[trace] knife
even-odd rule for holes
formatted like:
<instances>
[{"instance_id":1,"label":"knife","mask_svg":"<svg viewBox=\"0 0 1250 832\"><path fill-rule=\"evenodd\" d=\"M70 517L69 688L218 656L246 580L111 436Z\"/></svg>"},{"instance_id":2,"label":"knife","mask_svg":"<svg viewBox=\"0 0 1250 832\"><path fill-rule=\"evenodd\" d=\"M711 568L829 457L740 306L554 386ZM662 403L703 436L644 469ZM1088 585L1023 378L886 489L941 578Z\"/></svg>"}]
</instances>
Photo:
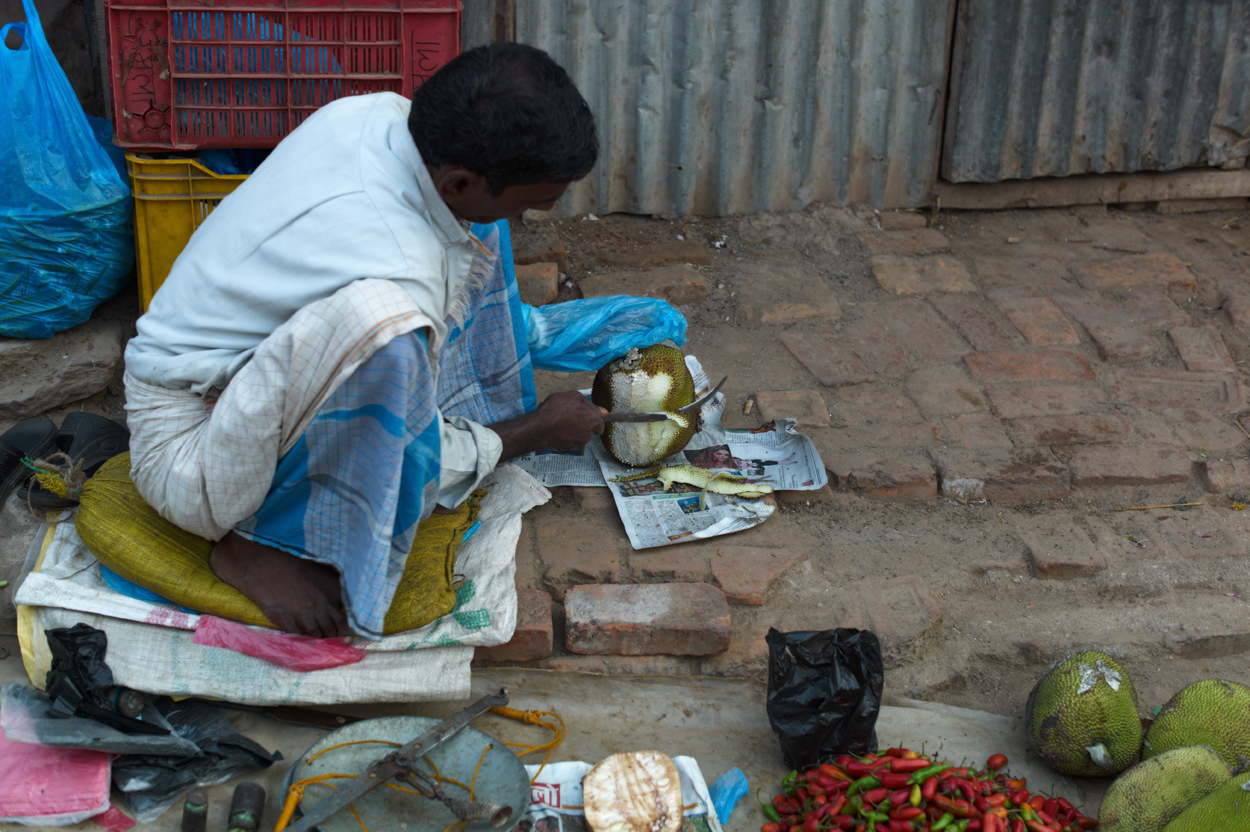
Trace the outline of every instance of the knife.
<instances>
[{"instance_id":1,"label":"knife","mask_svg":"<svg viewBox=\"0 0 1250 832\"><path fill-rule=\"evenodd\" d=\"M655 422L664 421L670 419L670 414L666 412L642 412L638 413L626 412L612 412L603 417L604 423L617 422L634 423ZM687 414L697 412L716 395L727 380L728 376L725 376L719 383L706 394L690 404L677 409L674 413Z\"/></svg>"}]
</instances>

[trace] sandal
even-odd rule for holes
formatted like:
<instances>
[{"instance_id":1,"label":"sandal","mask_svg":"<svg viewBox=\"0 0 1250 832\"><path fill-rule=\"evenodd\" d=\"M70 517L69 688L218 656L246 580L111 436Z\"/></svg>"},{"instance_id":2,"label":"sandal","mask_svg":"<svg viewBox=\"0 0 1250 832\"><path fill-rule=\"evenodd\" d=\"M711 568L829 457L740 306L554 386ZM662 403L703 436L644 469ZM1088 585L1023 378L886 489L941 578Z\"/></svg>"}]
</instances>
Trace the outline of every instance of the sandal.
<instances>
[{"instance_id":1,"label":"sandal","mask_svg":"<svg viewBox=\"0 0 1250 832\"><path fill-rule=\"evenodd\" d=\"M84 476L90 477L108 460L128 450L130 433L124 425L100 415L84 411L75 411L66 416L60 429L56 434L52 451L60 450L75 463L82 462ZM18 494L20 498L28 501L31 506L41 509L61 509L77 505L78 501L71 497L61 497L47 490L32 477Z\"/></svg>"},{"instance_id":2,"label":"sandal","mask_svg":"<svg viewBox=\"0 0 1250 832\"><path fill-rule=\"evenodd\" d=\"M42 457L55 450L56 425L47 419L37 418L21 421L0 436L0 507L4 504L15 488L30 476L31 472L23 462L23 458L36 459Z\"/></svg>"}]
</instances>

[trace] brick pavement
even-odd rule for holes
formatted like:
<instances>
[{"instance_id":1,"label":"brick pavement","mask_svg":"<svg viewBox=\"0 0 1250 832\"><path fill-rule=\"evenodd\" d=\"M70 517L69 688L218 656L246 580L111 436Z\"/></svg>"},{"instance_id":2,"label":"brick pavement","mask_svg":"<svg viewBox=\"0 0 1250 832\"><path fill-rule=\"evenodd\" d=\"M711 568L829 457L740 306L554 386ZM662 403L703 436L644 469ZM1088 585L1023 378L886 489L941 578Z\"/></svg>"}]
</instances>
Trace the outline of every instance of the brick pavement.
<instances>
[{"instance_id":1,"label":"brick pavement","mask_svg":"<svg viewBox=\"0 0 1250 832\"><path fill-rule=\"evenodd\" d=\"M1192 592L1212 594L1182 625L1166 617L1118 648L1130 655L1218 658L1250 652L1250 630L1237 622L1242 582L1226 570L1250 549L1250 517L1227 509L1250 496L1250 439L1234 419L1244 406L1239 361L1250 352L1250 261L1168 251L1150 234L1094 218L1087 236L1063 244L1022 230L1018 246L951 238L913 214L881 215L880 230L857 230L818 251L856 250L852 279L830 279L827 264L789 239L725 256L686 244L626 255L587 257L573 245L542 257L544 263L563 256L602 272L578 280L586 296L620 291L668 297L693 311L715 304L716 321L733 319L774 374L734 381L756 420L795 416L822 454L831 484L820 492L780 494L778 514L761 527L732 537L641 552L630 551L618 526L605 535L601 514L614 510L598 489L578 489L579 514L568 508L544 509L526 524L516 576L528 609L514 644L479 653L479 663L525 661L545 667L604 673L756 675L764 668L763 634L778 622L801 621L803 626L871 626L886 637L890 663L912 675L917 656L953 638L945 622L979 625L945 594L968 589L943 570L891 579L888 573L820 591L823 570L866 562L837 518L857 506L994 506L999 539L970 549L959 573L990 582L1004 598L1020 587L1020 610L1034 608L1038 591L1094 591L1106 605ZM1079 624L1058 607L972 651L1042 665L1082 638L1097 640L1099 623ZM1209 503L1195 514L1160 511L1109 513L1107 506L1173 499ZM826 610L806 620L793 616L799 598ZM812 527L810 517L832 518L833 537ZM1160 568L1172 583L1160 588Z\"/></svg>"}]
</instances>

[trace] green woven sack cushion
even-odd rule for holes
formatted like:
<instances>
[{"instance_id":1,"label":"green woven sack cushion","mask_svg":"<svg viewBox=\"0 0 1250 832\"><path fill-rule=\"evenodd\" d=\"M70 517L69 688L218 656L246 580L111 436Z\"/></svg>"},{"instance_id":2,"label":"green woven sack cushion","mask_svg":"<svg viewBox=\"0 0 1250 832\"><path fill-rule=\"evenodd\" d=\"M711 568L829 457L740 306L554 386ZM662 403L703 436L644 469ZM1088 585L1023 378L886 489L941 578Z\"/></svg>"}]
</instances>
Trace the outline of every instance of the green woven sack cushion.
<instances>
[{"instance_id":1,"label":"green woven sack cushion","mask_svg":"<svg viewBox=\"0 0 1250 832\"><path fill-rule=\"evenodd\" d=\"M160 516L139 494L129 476L130 456L127 452L108 461L84 484L74 525L81 540L100 562L123 578L190 609L247 624L274 627L254 603L214 574L208 562L214 543L184 530ZM464 534L477 518L482 492L478 492L453 514L434 514L419 524L408 560L383 628L389 634L418 628L452 611L455 602L454 565Z\"/></svg>"}]
</instances>

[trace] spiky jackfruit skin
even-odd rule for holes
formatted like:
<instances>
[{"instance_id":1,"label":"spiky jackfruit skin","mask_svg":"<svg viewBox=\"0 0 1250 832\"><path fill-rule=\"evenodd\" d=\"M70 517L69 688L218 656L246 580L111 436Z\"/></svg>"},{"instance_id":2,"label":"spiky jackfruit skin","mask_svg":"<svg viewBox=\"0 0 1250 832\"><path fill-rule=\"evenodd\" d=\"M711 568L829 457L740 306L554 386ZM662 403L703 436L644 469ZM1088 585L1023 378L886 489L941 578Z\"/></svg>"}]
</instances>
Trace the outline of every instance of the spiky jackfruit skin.
<instances>
[{"instance_id":1,"label":"spiky jackfruit skin","mask_svg":"<svg viewBox=\"0 0 1250 832\"><path fill-rule=\"evenodd\" d=\"M1218 788L1190 805L1174 820L1164 828L1164 832L1250 832L1250 770L1233 776Z\"/></svg>"},{"instance_id":2,"label":"spiky jackfruit skin","mask_svg":"<svg viewBox=\"0 0 1250 832\"><path fill-rule=\"evenodd\" d=\"M1146 759L1172 748L1189 745L1209 745L1235 770L1250 764L1250 688L1237 683L1218 679L1207 679L1193 683L1172 697L1162 708L1144 737L1142 756Z\"/></svg>"},{"instance_id":3,"label":"spiky jackfruit skin","mask_svg":"<svg viewBox=\"0 0 1250 832\"><path fill-rule=\"evenodd\" d=\"M613 361L597 372L592 388L591 401L611 412L646 412L673 411L694 402L694 382L680 351L662 343L642 349L631 349L627 355ZM601 438L606 449L619 462L630 467L647 467L683 449L697 430L697 414L674 414L668 421L643 423L608 423Z\"/></svg>"},{"instance_id":4,"label":"spiky jackfruit skin","mask_svg":"<svg viewBox=\"0 0 1250 832\"><path fill-rule=\"evenodd\" d=\"M1059 772L1076 776L1107 777L1117 774L1138 761L1142 742L1142 727L1137 711L1136 691L1126 672L1111 656L1098 651L1085 651L1060 660L1039 681L1030 695L1026 707L1026 723L1036 750L1045 762Z\"/></svg>"},{"instance_id":5,"label":"spiky jackfruit skin","mask_svg":"<svg viewBox=\"0 0 1250 832\"><path fill-rule=\"evenodd\" d=\"M1103 799L1099 812L1099 829L1105 832L1161 832L1191 805L1216 790L1230 778L1229 768L1218 753L1206 746L1187 746L1169 750L1130 767L1113 782Z\"/></svg>"}]
</instances>

